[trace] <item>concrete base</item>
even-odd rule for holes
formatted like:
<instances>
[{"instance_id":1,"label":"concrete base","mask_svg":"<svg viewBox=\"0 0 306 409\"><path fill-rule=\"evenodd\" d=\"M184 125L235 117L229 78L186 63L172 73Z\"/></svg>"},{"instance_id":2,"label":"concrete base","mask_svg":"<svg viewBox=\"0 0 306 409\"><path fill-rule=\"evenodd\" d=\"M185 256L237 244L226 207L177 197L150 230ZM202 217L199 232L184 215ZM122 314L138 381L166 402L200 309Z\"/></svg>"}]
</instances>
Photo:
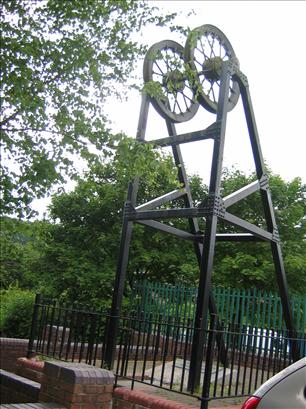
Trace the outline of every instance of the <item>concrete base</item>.
<instances>
[{"instance_id":1,"label":"concrete base","mask_svg":"<svg viewBox=\"0 0 306 409\"><path fill-rule=\"evenodd\" d=\"M163 384L170 384L172 379L172 385L180 385L184 376L183 385L186 389L187 385L189 372L190 361L185 361L185 369L183 359L176 359L175 363L174 372L173 369L173 361L165 363L164 367L161 365L156 366L154 370L153 379L153 384L160 384L161 379L163 378ZM232 379L235 379L237 371L222 367L218 367L218 373L216 374L217 370L216 366L213 366L212 371L211 380L215 380L217 376L217 383L221 385L224 378L224 382L228 381L230 375L232 375ZM203 381L205 368L205 364L203 363L201 373L201 385ZM151 378L152 374L152 369L145 371L145 375Z\"/></svg>"}]
</instances>

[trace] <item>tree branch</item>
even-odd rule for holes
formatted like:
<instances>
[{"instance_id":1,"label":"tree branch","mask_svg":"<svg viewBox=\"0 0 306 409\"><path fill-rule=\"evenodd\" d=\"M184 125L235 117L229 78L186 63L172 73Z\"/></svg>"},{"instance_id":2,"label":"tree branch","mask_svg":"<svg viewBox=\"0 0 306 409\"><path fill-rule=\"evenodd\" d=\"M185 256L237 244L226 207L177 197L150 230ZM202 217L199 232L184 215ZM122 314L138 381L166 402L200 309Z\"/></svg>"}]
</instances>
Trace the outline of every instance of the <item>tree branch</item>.
<instances>
[{"instance_id":1,"label":"tree branch","mask_svg":"<svg viewBox=\"0 0 306 409\"><path fill-rule=\"evenodd\" d=\"M64 135L74 141L78 142L78 143L84 145L82 146L86 146L89 145L85 142L75 137L64 132L62 132L50 130L35 128L30 128L26 127L24 128L1 128L1 131L10 132L30 131L35 132L43 132L60 135Z\"/></svg>"},{"instance_id":2,"label":"tree branch","mask_svg":"<svg viewBox=\"0 0 306 409\"><path fill-rule=\"evenodd\" d=\"M8 117L4 119L4 120L0 122L0 126L2 129L2 126L7 124L7 123L13 119L15 119L16 116L21 113L21 110L17 110L17 111Z\"/></svg>"},{"instance_id":3,"label":"tree branch","mask_svg":"<svg viewBox=\"0 0 306 409\"><path fill-rule=\"evenodd\" d=\"M32 128L26 127L24 128L3 128L0 130L8 132L28 131L39 132L44 132L58 134L63 134L63 132L56 131L43 129L36 128ZM67 135L70 137L72 136Z\"/></svg>"}]
</instances>

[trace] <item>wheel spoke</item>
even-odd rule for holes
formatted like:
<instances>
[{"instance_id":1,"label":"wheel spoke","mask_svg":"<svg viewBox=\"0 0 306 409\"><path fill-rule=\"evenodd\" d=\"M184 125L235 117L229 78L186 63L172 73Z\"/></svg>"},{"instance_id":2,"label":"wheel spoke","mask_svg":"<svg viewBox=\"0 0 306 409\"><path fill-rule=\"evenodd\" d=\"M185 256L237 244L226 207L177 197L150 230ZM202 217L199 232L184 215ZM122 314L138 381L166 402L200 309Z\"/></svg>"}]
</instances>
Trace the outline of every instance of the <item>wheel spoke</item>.
<instances>
[{"instance_id":1,"label":"wheel spoke","mask_svg":"<svg viewBox=\"0 0 306 409\"><path fill-rule=\"evenodd\" d=\"M213 82L211 89L213 97L215 103L217 103L217 100L215 96L213 85L215 84Z\"/></svg>"},{"instance_id":2,"label":"wheel spoke","mask_svg":"<svg viewBox=\"0 0 306 409\"><path fill-rule=\"evenodd\" d=\"M175 113L176 113L175 108L176 110L177 101L174 97L174 102L172 111Z\"/></svg>"},{"instance_id":3,"label":"wheel spoke","mask_svg":"<svg viewBox=\"0 0 306 409\"><path fill-rule=\"evenodd\" d=\"M196 50L200 53L202 54L203 52L203 47L202 45L202 49L201 49L196 46L195 49Z\"/></svg>"},{"instance_id":4,"label":"wheel spoke","mask_svg":"<svg viewBox=\"0 0 306 409\"><path fill-rule=\"evenodd\" d=\"M195 71L197 75L195 80L191 85L196 92L200 102L205 108L211 112L217 112L218 100L220 96L221 81L220 76L220 71L223 61L232 60L235 56L234 51L229 41L223 33L218 28L211 25L204 25L191 32L187 39L186 46L186 57L191 61L187 61ZM230 78L229 91L229 95L230 105L228 103L229 111L235 106L238 100L240 92L237 83ZM196 35L196 44L194 44L194 35Z\"/></svg>"},{"instance_id":5,"label":"wheel spoke","mask_svg":"<svg viewBox=\"0 0 306 409\"><path fill-rule=\"evenodd\" d=\"M176 102L180 112L180 114L183 114L184 112L181 107L177 98L176 97ZM186 108L188 108L187 105Z\"/></svg>"},{"instance_id":6,"label":"wheel spoke","mask_svg":"<svg viewBox=\"0 0 306 409\"><path fill-rule=\"evenodd\" d=\"M183 93L181 94L183 95L185 102L187 98L192 104L194 101L194 100L187 95Z\"/></svg>"},{"instance_id":7,"label":"wheel spoke","mask_svg":"<svg viewBox=\"0 0 306 409\"><path fill-rule=\"evenodd\" d=\"M210 56L211 58L213 54L214 58L216 56L213 48L214 43L215 39L215 37L213 37L213 40L211 44L209 40L208 39L207 37L207 39L211 49Z\"/></svg>"},{"instance_id":8,"label":"wheel spoke","mask_svg":"<svg viewBox=\"0 0 306 409\"><path fill-rule=\"evenodd\" d=\"M186 100L185 95L182 91L181 93L183 100L183 101L185 105L186 110L188 110L188 104Z\"/></svg>"},{"instance_id":9,"label":"wheel spoke","mask_svg":"<svg viewBox=\"0 0 306 409\"><path fill-rule=\"evenodd\" d=\"M167 71L170 71L171 70L169 64L169 62L168 49L165 50L165 55L163 55L163 61L165 62L167 69Z\"/></svg>"},{"instance_id":10,"label":"wheel spoke","mask_svg":"<svg viewBox=\"0 0 306 409\"><path fill-rule=\"evenodd\" d=\"M186 82L185 86L192 92L193 88Z\"/></svg>"},{"instance_id":11,"label":"wheel spoke","mask_svg":"<svg viewBox=\"0 0 306 409\"><path fill-rule=\"evenodd\" d=\"M165 40L154 44L149 50L145 57L144 68L144 78L145 82L153 81L160 86L161 96L152 97L151 101L155 108L161 116L174 122L183 122L192 118L197 111L199 104L195 97L195 91L188 81L187 74L185 71L184 54L184 48L179 44L170 40ZM199 61L196 63L200 68L203 57L203 52L200 48L197 53Z\"/></svg>"},{"instance_id":12,"label":"wheel spoke","mask_svg":"<svg viewBox=\"0 0 306 409\"><path fill-rule=\"evenodd\" d=\"M202 66L202 62L201 62L196 58L195 57L194 62L195 62L199 64L201 66Z\"/></svg>"},{"instance_id":13,"label":"wheel spoke","mask_svg":"<svg viewBox=\"0 0 306 409\"><path fill-rule=\"evenodd\" d=\"M209 60L211 60L211 59L205 52L204 47L202 42L202 38L200 38L200 43L202 48L202 52L205 58Z\"/></svg>"},{"instance_id":14,"label":"wheel spoke","mask_svg":"<svg viewBox=\"0 0 306 409\"><path fill-rule=\"evenodd\" d=\"M170 96L167 92L166 104L167 110L168 108L171 112L172 111L171 104L171 94Z\"/></svg>"},{"instance_id":15,"label":"wheel spoke","mask_svg":"<svg viewBox=\"0 0 306 409\"><path fill-rule=\"evenodd\" d=\"M163 76L164 74L163 70L162 70L156 60L155 63L155 64Z\"/></svg>"},{"instance_id":16,"label":"wheel spoke","mask_svg":"<svg viewBox=\"0 0 306 409\"><path fill-rule=\"evenodd\" d=\"M155 75L160 76L164 78L166 76L162 73L156 72L157 71L152 71L152 75Z\"/></svg>"}]
</instances>

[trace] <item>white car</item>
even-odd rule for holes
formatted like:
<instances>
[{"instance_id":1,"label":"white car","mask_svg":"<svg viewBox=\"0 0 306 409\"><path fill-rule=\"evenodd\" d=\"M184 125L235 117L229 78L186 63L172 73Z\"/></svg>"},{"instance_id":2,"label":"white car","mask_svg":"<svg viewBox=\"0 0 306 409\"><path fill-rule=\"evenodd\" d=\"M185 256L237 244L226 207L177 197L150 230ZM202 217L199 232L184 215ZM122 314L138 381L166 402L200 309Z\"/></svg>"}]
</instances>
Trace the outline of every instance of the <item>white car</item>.
<instances>
[{"instance_id":1,"label":"white car","mask_svg":"<svg viewBox=\"0 0 306 409\"><path fill-rule=\"evenodd\" d=\"M283 370L268 380L247 399L241 409L306 409L306 356Z\"/></svg>"}]
</instances>

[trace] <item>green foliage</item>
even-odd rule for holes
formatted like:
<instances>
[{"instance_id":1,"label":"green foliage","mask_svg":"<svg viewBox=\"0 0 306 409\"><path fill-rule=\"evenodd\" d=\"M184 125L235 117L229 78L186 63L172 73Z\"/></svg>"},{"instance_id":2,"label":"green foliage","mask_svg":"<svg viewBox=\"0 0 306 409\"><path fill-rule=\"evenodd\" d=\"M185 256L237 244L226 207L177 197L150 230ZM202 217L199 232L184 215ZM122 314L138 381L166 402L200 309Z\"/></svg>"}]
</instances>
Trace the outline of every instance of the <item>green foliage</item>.
<instances>
[{"instance_id":1,"label":"green foliage","mask_svg":"<svg viewBox=\"0 0 306 409\"><path fill-rule=\"evenodd\" d=\"M28 339L30 332L30 326L32 317L35 294L31 291L27 290L23 290L17 287L13 287L1 291L1 304L0 327L1 337L20 338Z\"/></svg>"},{"instance_id":2,"label":"green foliage","mask_svg":"<svg viewBox=\"0 0 306 409\"><path fill-rule=\"evenodd\" d=\"M6 217L0 217L0 228L0 277L1 289L7 289L13 285L18 285L23 288L31 288L35 287L35 280L33 280L33 271L35 262L39 259L43 251L44 245L44 236L47 225L46 222L36 221L31 223Z\"/></svg>"},{"instance_id":3,"label":"green foliage","mask_svg":"<svg viewBox=\"0 0 306 409\"><path fill-rule=\"evenodd\" d=\"M37 274L36 281L46 295L97 307L110 300L116 266L121 231L122 209L126 196L128 183L135 174L142 179L139 185L139 202L140 204L164 193L164 189L172 190L179 187L176 178L176 170L170 158L153 149L150 144L141 144L131 139L119 135L109 141L108 154L102 165L92 166L84 178L80 178L74 192L54 196L51 208L51 216L56 223L50 225L46 239L46 248L36 267ZM156 232L145 230L140 226L135 226L133 233L133 247L131 251L131 262L128 275L130 282L139 274L146 274L159 277L163 275L176 279L179 271L179 262L176 252L167 252L162 258L160 253L171 246L166 239ZM173 260L169 266L170 257ZM156 264L156 258L161 261Z\"/></svg>"},{"instance_id":4,"label":"green foliage","mask_svg":"<svg viewBox=\"0 0 306 409\"><path fill-rule=\"evenodd\" d=\"M279 175L269 174L269 181L276 219L281 240L285 269L290 291L302 294L306 293L306 244L305 240L306 232L306 204L305 197L306 187L302 182L300 178L296 178L289 182L285 182ZM245 288L256 287L260 289L274 290L276 286L274 267L269 243L219 243L216 248L216 255L213 282L218 285ZM265 228L264 215L259 192L228 208L230 212L252 223ZM247 176L241 172L235 171L225 171L223 181L222 195L226 196L253 181L255 175ZM221 231L230 233L237 231L234 227L220 223Z\"/></svg>"},{"instance_id":5,"label":"green foliage","mask_svg":"<svg viewBox=\"0 0 306 409\"><path fill-rule=\"evenodd\" d=\"M59 298L63 301L76 302L92 308L107 307L110 303L117 263L122 221L122 207L126 197L128 183L135 174L139 176L138 205L179 187L176 180L176 170L170 158L153 149L150 144L142 144L119 135L110 139L107 145L107 156L100 165L92 165L84 177L79 177L75 191L54 196L51 207L52 223L42 222L29 223L6 219L0 238L8 240L7 249L3 255L3 276L6 287L17 279L23 288L34 288L45 296ZM181 240L134 223L127 277L126 296L134 280L146 279L171 284L195 286L199 279L199 269L192 242ZM305 187L299 178L287 183L276 175L270 174L270 183L273 201L282 243L284 261L290 292L306 294L305 269L306 262L305 235ZM273 262L269 243L261 242L237 243L217 242L213 275L213 286L241 288L255 288L273 291L277 288ZM231 207L228 211L265 228L260 196L256 193ZM224 172L221 195L226 196L252 181L253 177L234 170ZM207 188L197 176L189 178L195 205L199 205L207 195ZM167 220L177 228L188 230L187 220ZM219 223L220 232L236 232L235 227ZM184 201L180 199L166 206L184 206ZM200 229L204 230L205 224L200 220Z\"/></svg>"},{"instance_id":6,"label":"green foliage","mask_svg":"<svg viewBox=\"0 0 306 409\"><path fill-rule=\"evenodd\" d=\"M157 8L142 0L107 0L57 1L1 0L1 96L1 136L3 153L1 162L2 210L4 214L32 215L29 206L32 200L46 194L52 185L63 182L66 176L76 175L75 158L84 162L99 161L99 155L104 155L104 145L107 135L107 121L104 114L104 104L109 95L120 96L128 84L134 85L129 79L138 57L144 53L146 47L133 41L134 34L151 24L163 26L170 23L174 15L162 15ZM122 84L119 92L115 84Z\"/></svg>"},{"instance_id":7,"label":"green foliage","mask_svg":"<svg viewBox=\"0 0 306 409\"><path fill-rule=\"evenodd\" d=\"M152 98L154 98L158 99L162 101L167 101L167 98L163 91L162 87L160 83L156 81L149 81L145 83L142 89L142 93L145 94L146 94Z\"/></svg>"}]
</instances>

